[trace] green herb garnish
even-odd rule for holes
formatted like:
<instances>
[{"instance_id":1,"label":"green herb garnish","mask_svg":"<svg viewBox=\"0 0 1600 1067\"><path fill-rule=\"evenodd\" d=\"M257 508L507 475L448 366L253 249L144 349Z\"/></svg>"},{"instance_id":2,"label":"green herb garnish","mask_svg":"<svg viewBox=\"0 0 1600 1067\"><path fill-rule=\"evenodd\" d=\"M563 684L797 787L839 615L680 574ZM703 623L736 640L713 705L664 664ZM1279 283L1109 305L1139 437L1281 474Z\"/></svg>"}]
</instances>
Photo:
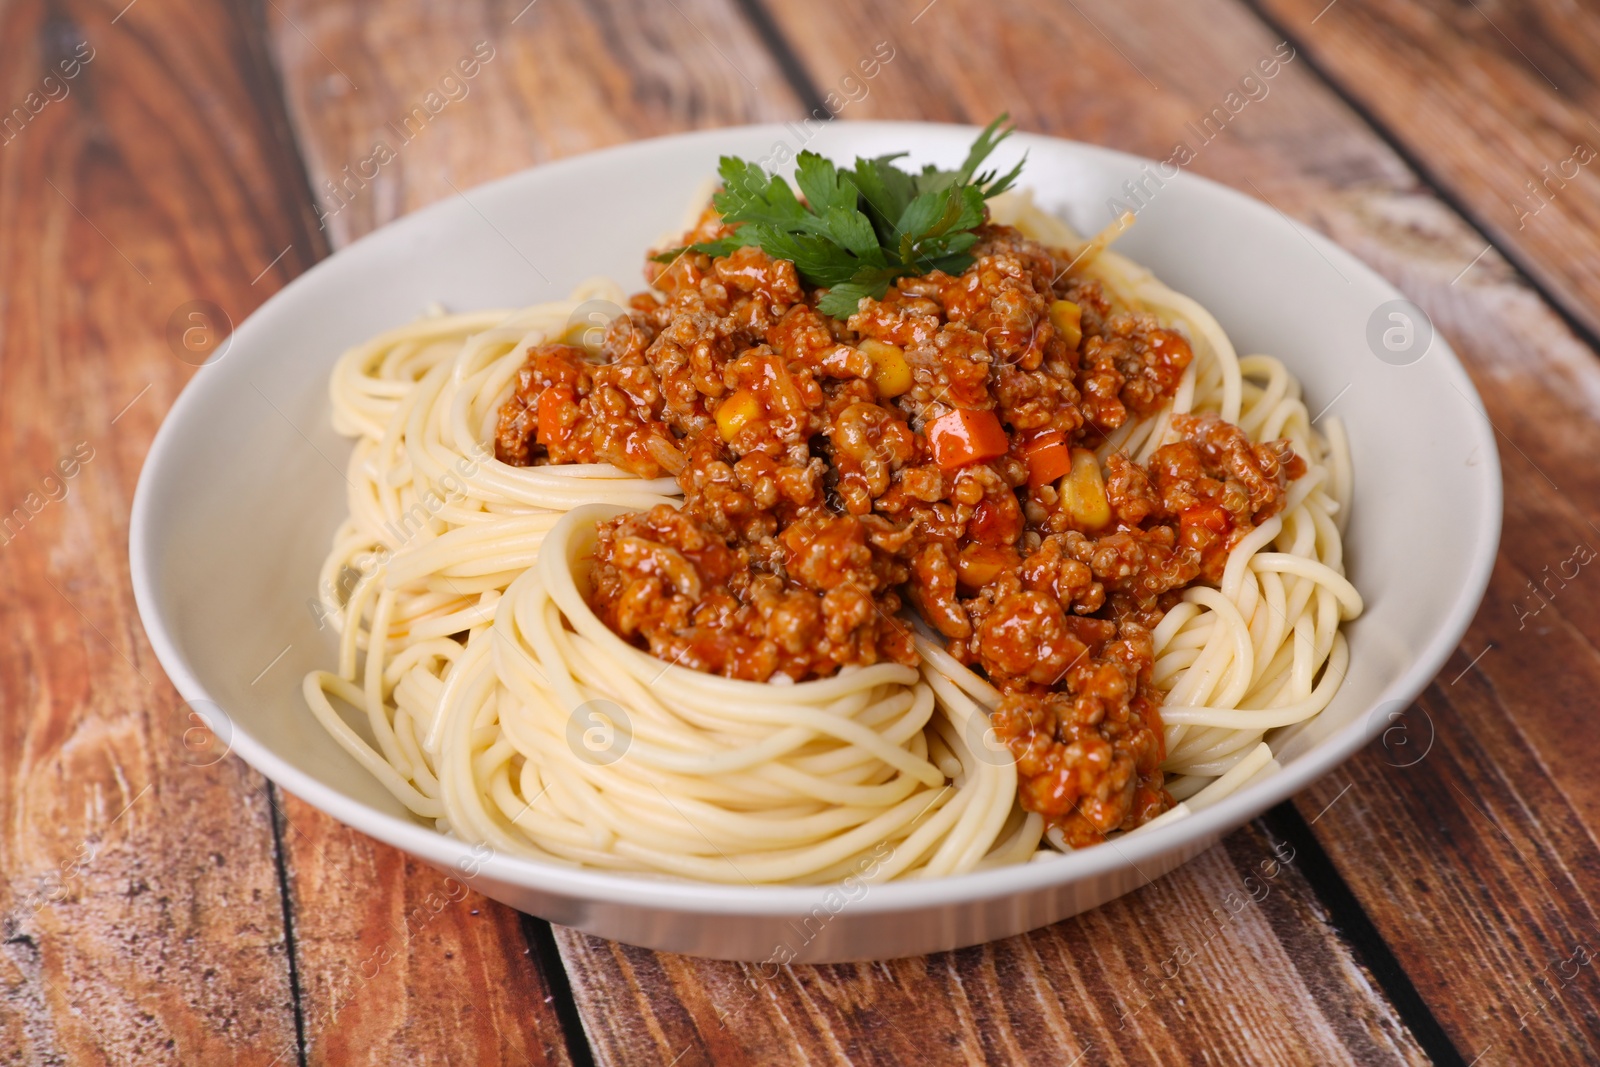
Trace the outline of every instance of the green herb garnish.
<instances>
[{"instance_id":1,"label":"green herb garnish","mask_svg":"<svg viewBox=\"0 0 1600 1067\"><path fill-rule=\"evenodd\" d=\"M862 297L882 298L896 278L939 270L958 275L974 261L967 252L978 239L974 229L985 220L984 201L1012 187L1027 156L1002 177L995 170L977 174L977 168L1012 131L1004 113L982 131L959 169L943 170L930 166L913 175L893 163L907 153L856 159L853 169L839 170L834 163L809 150L798 155L795 181L806 201L802 202L782 177L769 177L759 166L735 157L722 157L718 171L724 187L712 200L724 220L739 227L727 237L654 255L657 262L671 262L687 250L723 257L741 246L757 245L773 257L792 261L803 281L829 290L818 306L823 313L842 320L855 312Z\"/></svg>"}]
</instances>

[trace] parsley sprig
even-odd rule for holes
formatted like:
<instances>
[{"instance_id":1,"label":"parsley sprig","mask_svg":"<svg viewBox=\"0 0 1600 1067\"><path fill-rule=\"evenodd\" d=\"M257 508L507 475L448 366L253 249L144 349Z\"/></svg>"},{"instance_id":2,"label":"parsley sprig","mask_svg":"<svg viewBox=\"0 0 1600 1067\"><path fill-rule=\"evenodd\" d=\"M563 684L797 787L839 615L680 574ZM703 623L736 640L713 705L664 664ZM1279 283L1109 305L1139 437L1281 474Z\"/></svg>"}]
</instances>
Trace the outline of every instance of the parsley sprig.
<instances>
[{"instance_id":1,"label":"parsley sprig","mask_svg":"<svg viewBox=\"0 0 1600 1067\"><path fill-rule=\"evenodd\" d=\"M852 168L841 170L831 161L811 151L799 153L795 177L803 203L782 177L768 176L760 166L735 157L722 157L718 171L724 187L712 200L724 221L738 227L726 237L664 252L652 258L669 263L687 250L723 257L741 246L757 245L773 257L792 261L803 281L829 290L818 306L823 313L842 320L855 312L862 297L882 298L896 278L939 270L956 275L974 262L968 251L979 238L973 230L985 220L985 200L1013 187L1027 156L1002 176L995 170L978 173L979 166L1012 131L1004 113L981 132L960 168L945 171L929 165L913 174L894 164L907 153L856 159Z\"/></svg>"}]
</instances>

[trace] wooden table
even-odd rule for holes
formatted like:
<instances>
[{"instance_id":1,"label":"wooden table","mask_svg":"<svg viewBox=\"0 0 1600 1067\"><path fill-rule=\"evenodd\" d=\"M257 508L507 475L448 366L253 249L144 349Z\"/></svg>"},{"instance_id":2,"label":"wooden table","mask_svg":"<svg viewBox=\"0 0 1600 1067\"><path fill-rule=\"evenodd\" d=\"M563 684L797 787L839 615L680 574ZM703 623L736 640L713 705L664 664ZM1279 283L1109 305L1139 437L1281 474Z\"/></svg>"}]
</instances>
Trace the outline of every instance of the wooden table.
<instances>
[{"instance_id":1,"label":"wooden table","mask_svg":"<svg viewBox=\"0 0 1600 1067\"><path fill-rule=\"evenodd\" d=\"M1600 845L1600 599L1592 572L1551 581L1559 565L1600 540L1600 179L1600 15L1556 0L1133 0L854 0L315 2L311 0L16 0L0 8L0 293L0 722L0 1063L932 1063L1572 1063L1600 1061ZM1475 377L1501 445L1507 496L1504 539L1487 598L1460 648L1405 718L1412 746L1375 747L1163 881L1096 911L1022 938L919 960L789 969L749 986L750 967L645 952L553 927L474 895L420 914L443 877L328 819L232 758L199 768L185 754L183 713L137 622L125 563L129 500L152 434L192 371L172 338L186 303L213 300L236 322L309 265L384 222L470 185L565 155L674 130L815 115L981 122L1007 109L1023 127L1163 158L1273 51L1294 57L1199 151L1191 169L1255 195L1346 246L1423 306ZM1295 856L1266 897L1220 928L1203 918L1275 849ZM327 183L345 181L422 104L429 120L333 215ZM445 81L477 49L476 77ZM859 64L890 55L868 80Z\"/></svg>"}]
</instances>

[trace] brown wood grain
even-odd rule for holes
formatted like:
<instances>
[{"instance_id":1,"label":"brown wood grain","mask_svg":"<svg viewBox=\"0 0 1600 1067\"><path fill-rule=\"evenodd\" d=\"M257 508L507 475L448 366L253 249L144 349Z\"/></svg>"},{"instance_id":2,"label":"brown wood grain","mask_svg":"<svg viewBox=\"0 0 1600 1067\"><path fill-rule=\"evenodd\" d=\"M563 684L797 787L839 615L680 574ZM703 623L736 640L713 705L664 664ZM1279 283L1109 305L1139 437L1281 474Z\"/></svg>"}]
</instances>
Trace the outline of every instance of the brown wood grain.
<instances>
[{"instance_id":1,"label":"brown wood grain","mask_svg":"<svg viewBox=\"0 0 1600 1067\"><path fill-rule=\"evenodd\" d=\"M1540 606L1526 582L1545 580L1581 544L1600 549L1600 431L1600 368L1595 355L1462 218L1424 189L1391 150L1304 64L1291 64L1194 161L1195 170L1257 196L1325 231L1387 276L1425 309L1463 358L1484 396L1506 469L1505 533L1491 590L1459 653L1425 696L1410 735L1437 729L1439 748L1413 767L1415 748L1368 753L1299 798L1296 805L1463 1060L1483 1063L1591 1063L1600 1048L1600 977L1581 958L1600 938L1593 908L1600 788L1587 768L1600 752L1600 734L1585 721L1600 684L1599 623L1587 568L1530 620L1523 613ZM1007 107L1027 126L1159 157L1279 39L1242 8L1226 4L1010 4L1005 20L983 19L967 0L942 0L918 21L894 80L879 85L862 109L874 116L982 120ZM805 3L775 0L778 21L814 72L836 64L854 41L905 18L899 5L867 5L840 19L810 20ZM960 74L985 55L1003 57L977 77Z\"/></svg>"},{"instance_id":2,"label":"brown wood grain","mask_svg":"<svg viewBox=\"0 0 1600 1067\"><path fill-rule=\"evenodd\" d=\"M295 923L297 973L308 1063L435 1063L569 1064L566 1040L553 1006L550 983L524 941L518 914L469 890L462 882L338 824L291 796L279 810Z\"/></svg>"},{"instance_id":3,"label":"brown wood grain","mask_svg":"<svg viewBox=\"0 0 1600 1067\"><path fill-rule=\"evenodd\" d=\"M1206 950L1218 959L1211 975L1182 983L1182 996L1206 1012L1184 1027L1153 1006L1133 1015L1119 1033L1119 1011L1132 1012L1139 980L1194 936L1186 924L1207 911L1262 858L1220 851L1147 893L1187 903L1180 909L1135 904L1030 938L933 962L845 968L794 968L749 999L740 968L611 946L564 931L558 934L589 1036L605 1062L670 1061L873 1058L893 1063L913 1054L1049 1058L1051 1048L1071 1049L1074 1032L1097 1044L1089 1062L1196 1048L1224 1059L1240 1057L1250 1041L1263 1043L1285 1062L1419 1059L1418 1049L1350 952L1319 920L1304 885L1244 922ZM336 242L388 217L525 165L584 148L702 124L797 116L805 109L736 11L703 3L628 14L608 5L587 16L575 5L537 5L525 12L514 35L494 38L495 58L483 65L472 86L351 197L324 201ZM427 91L432 77L485 38L482 12L417 14L418 32L399 32L400 8L391 5L350 23L288 5L274 39L314 187L338 186L344 163L395 133L394 118ZM842 29L838 53L811 71L819 92L828 93L882 39L898 50L869 91L905 94L938 81L914 66L900 88L888 88L901 58L919 48L917 27L854 25L842 6L828 15ZM336 906L347 890L331 878L313 893L296 877L296 912L345 931L345 936L299 934L299 957L309 1018L325 998L310 975L332 968L357 944L370 951L373 933L353 930ZM1039 1025L1013 1024L992 977L1002 972L1040 988L1096 989L1092 1003L1044 996L1026 1010ZM355 835L291 801L287 807L317 847L334 853ZM1116 968L1117 991L1087 958L1089 942L1124 935L1141 930ZM1249 1012L1247 1031L1218 1024L1255 990L1267 988L1288 1008ZM664 98L659 72L674 69L696 80L665 89L665 111L638 105ZM857 1020L846 1006L858 1002L882 1003L881 1022ZM491 136L516 122L542 135L536 140ZM395 891L391 874L379 873L373 906ZM611 60L586 52L590 40L605 40ZM749 1018L718 1023L749 1000ZM293 838L286 845L296 871L304 861ZM547 81L564 87L560 99L537 91ZM982 997L972 988L986 974L991 986ZM714 26L718 34L714 48L699 33ZM1162 993L1177 996L1178 983L1162 983ZM383 1024L353 1032L385 1034Z\"/></svg>"},{"instance_id":4,"label":"brown wood grain","mask_svg":"<svg viewBox=\"0 0 1600 1067\"><path fill-rule=\"evenodd\" d=\"M1402 725L1405 745L1377 751L1309 791L1299 805L1310 815L1331 804L1316 833L1374 916L1378 927L1469 1061L1484 1052L1483 1063L1592 1062L1600 1055L1600 976L1574 952L1600 947L1600 854L1594 829L1600 814L1600 788L1586 768L1600 753L1600 736L1587 722L1600 676L1600 615L1595 608L1589 552L1600 548L1593 453L1599 445L1595 356L1549 323L1545 311L1497 265L1477 281L1457 310L1461 325L1455 341L1474 366L1500 437L1507 496L1502 547L1486 600L1459 651ZM1437 320L1456 295L1443 278L1410 288ZM1529 351L1545 356L1530 375Z\"/></svg>"},{"instance_id":5,"label":"brown wood grain","mask_svg":"<svg viewBox=\"0 0 1600 1067\"><path fill-rule=\"evenodd\" d=\"M1518 261L1592 336L1600 330L1600 119L1600 13L1590 4L1545 2L1511 4L1496 0L1462 4L1433 0L1338 0L1256 0L1260 8L1422 165L1429 177L1465 207L1478 227Z\"/></svg>"},{"instance_id":6,"label":"brown wood grain","mask_svg":"<svg viewBox=\"0 0 1600 1067\"><path fill-rule=\"evenodd\" d=\"M258 776L198 738L153 657L137 621L127 572L127 516L135 480L156 425L194 368L168 345L168 317L192 299L214 300L237 322L315 254L313 240L259 41L231 6L204 0L175 0L118 13L120 5L15 3L0 8L0 108L11 121L0 140L0 595L0 974L0 1060L9 1063L268 1063L272 1046L294 1038L293 997L271 819Z\"/></svg>"},{"instance_id":7,"label":"brown wood grain","mask_svg":"<svg viewBox=\"0 0 1600 1067\"><path fill-rule=\"evenodd\" d=\"M798 106L777 68L737 9L717 0L682 0L670 5L542 3L472 4L452 8L406 3L327 5L280 0L268 11L272 45L322 221L336 247L405 212L532 164L604 145L693 127L763 120L795 113ZM530 953L514 911L470 892L413 932L451 892L443 877L286 796L284 849L288 864L308 1057L311 1063L411 1061L557 1063L567 1056L546 980ZM362 168L380 142L394 152L392 162Z\"/></svg>"},{"instance_id":8,"label":"brown wood grain","mask_svg":"<svg viewBox=\"0 0 1600 1067\"><path fill-rule=\"evenodd\" d=\"M335 8L302 0L278 0L272 11L273 45L313 190L336 247L408 211L536 163L626 141L694 128L770 120L795 114L795 98L772 59L731 0L675 0L668 4L516 2L437 5L359 0ZM380 143L394 155L386 164L373 161Z\"/></svg>"},{"instance_id":9,"label":"brown wood grain","mask_svg":"<svg viewBox=\"0 0 1600 1067\"><path fill-rule=\"evenodd\" d=\"M1149 1063L1423 1063L1427 1059L1374 987L1371 976L1333 943L1314 894L1296 867L1294 849L1251 826L1167 878L1082 917L1027 935L955 952L877 963L787 967L707 961L640 950L561 929L558 936L598 1062L605 1064L818 1063L893 1064L918 1063L1140 1064Z\"/></svg>"},{"instance_id":10,"label":"brown wood grain","mask_svg":"<svg viewBox=\"0 0 1600 1067\"><path fill-rule=\"evenodd\" d=\"M0 609L15 636L0 649L0 1060L7 1062L295 1062L332 1062L565 1062L553 986L510 913L265 786L241 764L183 747L186 722L137 628L125 572L126 507L151 432L190 370L167 349L166 319L187 300L217 300L236 321L315 258L403 212L525 165L620 141L699 126L798 116L810 107L743 7L720 1L426 5L268 0L263 28L206 1L12 6L0 9L0 108L20 102L87 35L95 59L0 151L0 509L47 500L0 549ZM1406 722L1436 741L1412 767L1413 749L1372 750L1298 800L1298 809L1462 1058L1483 1063L1582 1062L1600 1057L1600 976L1573 949L1600 950L1594 906L1600 734L1584 724L1600 676L1599 619L1585 569L1528 619L1529 587L1583 543L1599 548L1600 367L1533 291L1449 209L1303 63L1292 63L1193 165L1325 230L1390 277L1431 313L1483 387L1508 470L1507 535L1488 601L1459 653ZM914 961L774 970L649 953L557 931L588 1039L601 1062L1420 1062L1424 1055L1366 958L1342 936L1298 858L1235 918L1211 928L1204 921L1279 845L1256 824L1158 884L1088 915L1018 939ZM896 58L845 115L982 121L1007 108L1024 126L1160 156L1279 41L1248 9L1230 2L1011 4L1000 19L974 0L852 4L771 0L772 17L816 94L832 92L879 39L894 43ZM1313 55L1387 123L1385 93L1426 103L1406 142L1468 206L1481 203L1574 117L1458 10L1438 16L1408 4L1403 48L1385 39L1375 5L1343 0L1356 16ZM1586 175L1515 234L1486 223L1581 319L1591 270ZM1417 66L1431 18L1444 22L1458 84L1474 69L1510 86L1499 113L1529 130L1482 133L1447 92L1395 64ZM1581 84L1582 43L1535 20L1509 28L1531 66L1559 54L1563 90ZM56 501L43 477L82 440L94 449ZM281 851L299 986L294 987L275 859ZM382 138L396 150L373 179L351 179ZM1309 19L1305 4L1267 0L1274 17ZM268 47L298 146L279 109Z\"/></svg>"}]
</instances>

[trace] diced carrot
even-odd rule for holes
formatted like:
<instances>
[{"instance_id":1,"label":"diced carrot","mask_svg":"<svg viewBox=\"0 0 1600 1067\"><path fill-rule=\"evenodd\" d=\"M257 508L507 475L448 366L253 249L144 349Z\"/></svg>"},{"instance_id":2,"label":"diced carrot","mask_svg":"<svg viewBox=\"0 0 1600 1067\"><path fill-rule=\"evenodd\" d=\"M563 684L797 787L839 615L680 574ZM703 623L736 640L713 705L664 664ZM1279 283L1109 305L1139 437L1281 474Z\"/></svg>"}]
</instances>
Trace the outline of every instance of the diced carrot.
<instances>
[{"instance_id":1,"label":"diced carrot","mask_svg":"<svg viewBox=\"0 0 1600 1067\"><path fill-rule=\"evenodd\" d=\"M1231 525L1231 517L1222 505L1215 503L1199 503L1183 510L1179 524L1185 527L1202 527L1216 534L1226 533Z\"/></svg>"},{"instance_id":2,"label":"diced carrot","mask_svg":"<svg viewBox=\"0 0 1600 1067\"><path fill-rule=\"evenodd\" d=\"M926 428L926 435L936 463L945 470L953 470L975 462L1003 455L1009 450L1009 440L999 418L991 411L955 409L929 423Z\"/></svg>"},{"instance_id":3,"label":"diced carrot","mask_svg":"<svg viewBox=\"0 0 1600 1067\"><path fill-rule=\"evenodd\" d=\"M1037 487L1054 482L1067 473L1072 467L1071 453L1060 431L1051 430L1033 435L1024 446L1024 455L1029 467L1029 487Z\"/></svg>"}]
</instances>

